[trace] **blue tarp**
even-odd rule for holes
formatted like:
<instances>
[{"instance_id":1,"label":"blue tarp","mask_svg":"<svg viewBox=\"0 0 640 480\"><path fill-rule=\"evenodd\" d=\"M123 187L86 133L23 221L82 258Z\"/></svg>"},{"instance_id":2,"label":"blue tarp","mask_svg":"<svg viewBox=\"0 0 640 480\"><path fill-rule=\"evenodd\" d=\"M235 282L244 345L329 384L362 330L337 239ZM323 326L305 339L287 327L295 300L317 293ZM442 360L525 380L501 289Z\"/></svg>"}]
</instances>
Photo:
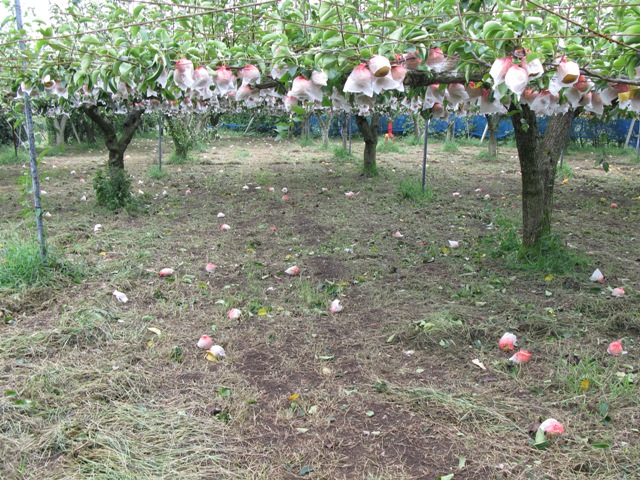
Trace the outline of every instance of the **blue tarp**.
<instances>
[{"instance_id":1,"label":"blue tarp","mask_svg":"<svg viewBox=\"0 0 640 480\"><path fill-rule=\"evenodd\" d=\"M596 118L577 117L573 122L571 134L572 139L581 139L598 140L606 136L606 141L625 142L632 120L628 119L612 120L606 123ZM449 120L431 120L429 130L430 134L446 132L450 121L454 123L454 132L455 136L468 135L480 138L484 131L487 121L485 116L478 115L470 117L459 117L451 116ZM399 135L412 133L414 129L413 120L409 115L399 115L393 119L393 134ZM499 124L497 138L502 139L510 136L514 133L510 118L503 118ZM342 115L335 115L332 121L329 134L333 137L340 136L342 127ZM640 134L640 120L635 123L629 146L635 147L637 139ZM319 134L321 130L318 120L315 115L310 118L310 126L312 134ZM383 135L387 132L389 117L381 116L378 132ZM221 127L243 132L247 126L235 124L221 123ZM546 128L547 117L537 117L539 133L543 134ZM256 125L255 129L261 132L275 131L276 125ZM352 133L357 133L358 129L353 115L351 121L347 121ZM300 134L301 124L296 124L296 133Z\"/></svg>"}]
</instances>

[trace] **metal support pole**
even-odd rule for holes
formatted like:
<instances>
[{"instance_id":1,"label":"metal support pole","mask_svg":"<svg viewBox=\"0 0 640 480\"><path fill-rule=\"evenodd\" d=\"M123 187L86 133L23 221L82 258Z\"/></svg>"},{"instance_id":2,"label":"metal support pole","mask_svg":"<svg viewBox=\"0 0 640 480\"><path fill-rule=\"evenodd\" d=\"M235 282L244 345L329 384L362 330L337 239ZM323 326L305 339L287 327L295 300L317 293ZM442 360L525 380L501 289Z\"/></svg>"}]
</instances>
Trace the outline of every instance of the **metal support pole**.
<instances>
[{"instance_id":1,"label":"metal support pole","mask_svg":"<svg viewBox=\"0 0 640 480\"><path fill-rule=\"evenodd\" d=\"M162 155L163 133L163 112L159 112L158 123L159 128L158 137L158 166L160 173L162 170Z\"/></svg>"},{"instance_id":2,"label":"metal support pole","mask_svg":"<svg viewBox=\"0 0 640 480\"><path fill-rule=\"evenodd\" d=\"M636 155L637 159L640 159L640 123L638 133L636 140Z\"/></svg>"},{"instance_id":3,"label":"metal support pole","mask_svg":"<svg viewBox=\"0 0 640 480\"><path fill-rule=\"evenodd\" d=\"M349 146L348 150L349 156L350 158L352 151L352 137L351 133L352 125L352 115L353 114L349 113L348 132L348 142Z\"/></svg>"},{"instance_id":4,"label":"metal support pole","mask_svg":"<svg viewBox=\"0 0 640 480\"><path fill-rule=\"evenodd\" d=\"M424 195L426 183L426 170L427 162L428 140L428 135L429 121L428 118L425 122L425 129L424 138L423 153L422 176L422 192Z\"/></svg>"},{"instance_id":5,"label":"metal support pole","mask_svg":"<svg viewBox=\"0 0 640 480\"><path fill-rule=\"evenodd\" d=\"M34 200L34 205L36 220L36 224L40 255L44 258L47 252L45 239L40 191L36 150L33 129L33 122L30 98L27 92L23 91L25 118L30 157L30 167ZM16 25L19 32L23 29L22 14L20 0L15 0ZM24 51L26 47L24 41L19 41L19 48ZM22 66L26 67L26 62L22 62Z\"/></svg>"}]
</instances>

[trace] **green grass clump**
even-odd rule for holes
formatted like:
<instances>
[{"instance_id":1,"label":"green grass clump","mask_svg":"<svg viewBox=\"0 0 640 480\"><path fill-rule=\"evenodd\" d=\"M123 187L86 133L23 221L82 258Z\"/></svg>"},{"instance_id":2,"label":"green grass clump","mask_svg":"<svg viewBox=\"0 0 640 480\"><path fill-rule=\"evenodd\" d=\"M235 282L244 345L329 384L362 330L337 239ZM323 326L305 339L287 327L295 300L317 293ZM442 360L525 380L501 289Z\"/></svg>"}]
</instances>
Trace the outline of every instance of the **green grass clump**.
<instances>
[{"instance_id":1,"label":"green grass clump","mask_svg":"<svg viewBox=\"0 0 640 480\"><path fill-rule=\"evenodd\" d=\"M158 165L153 165L149 170L148 175L150 178L155 179L161 179L165 177L166 176L166 172L165 170L161 170Z\"/></svg>"},{"instance_id":2,"label":"green grass clump","mask_svg":"<svg viewBox=\"0 0 640 480\"><path fill-rule=\"evenodd\" d=\"M169 156L166 162L166 163L171 164L178 165L182 165L195 162L195 158L194 157L190 155L185 155L187 156L180 155L175 152L172 152Z\"/></svg>"},{"instance_id":3,"label":"green grass clump","mask_svg":"<svg viewBox=\"0 0 640 480\"><path fill-rule=\"evenodd\" d=\"M559 178L569 178L573 177L574 173L572 168L565 162L557 168L556 175Z\"/></svg>"},{"instance_id":4,"label":"green grass clump","mask_svg":"<svg viewBox=\"0 0 640 480\"><path fill-rule=\"evenodd\" d=\"M457 143L448 141L443 144L442 151L448 153L459 153L460 149L458 144Z\"/></svg>"},{"instance_id":5,"label":"green grass clump","mask_svg":"<svg viewBox=\"0 0 640 480\"><path fill-rule=\"evenodd\" d=\"M498 155L493 155L488 152L488 150L483 150L476 155L476 159L482 161L494 161L498 159Z\"/></svg>"},{"instance_id":6,"label":"green grass clump","mask_svg":"<svg viewBox=\"0 0 640 480\"><path fill-rule=\"evenodd\" d=\"M131 179L124 169L110 169L106 168L97 171L93 181L94 189L96 193L96 198L99 205L103 206L112 211L116 211L122 208L126 208L134 212L139 206L135 198L131 196Z\"/></svg>"},{"instance_id":7,"label":"green grass clump","mask_svg":"<svg viewBox=\"0 0 640 480\"><path fill-rule=\"evenodd\" d=\"M68 275L77 276L79 272L69 265L64 263L53 249L49 248L47 255L43 258L40 254L38 242L33 235L22 235L14 230L0 232L0 288L13 289L20 289L34 287L51 286L58 282L61 275Z\"/></svg>"},{"instance_id":8,"label":"green grass clump","mask_svg":"<svg viewBox=\"0 0 640 480\"><path fill-rule=\"evenodd\" d=\"M30 162L29 153L22 149L18 149L17 155L13 148L14 147L4 147L0 149L0 165L21 164Z\"/></svg>"},{"instance_id":9,"label":"green grass clump","mask_svg":"<svg viewBox=\"0 0 640 480\"><path fill-rule=\"evenodd\" d=\"M377 146L377 151L383 153L404 153L404 152L400 145L393 141L384 142L386 141L380 141Z\"/></svg>"},{"instance_id":10,"label":"green grass clump","mask_svg":"<svg viewBox=\"0 0 640 480\"><path fill-rule=\"evenodd\" d=\"M239 160L241 160L248 159L251 155L249 151L245 150L240 150L236 152L235 152L234 156Z\"/></svg>"},{"instance_id":11,"label":"green grass clump","mask_svg":"<svg viewBox=\"0 0 640 480\"><path fill-rule=\"evenodd\" d=\"M578 251L568 247L559 236L551 235L543 237L535 247L525 247L522 243L520 234L512 218L500 217L495 220L497 226L495 235L487 237L486 242L493 243L494 248L491 254L494 258L505 258L506 267L517 270L531 270L544 273L563 274L571 274L581 270L589 264L588 259Z\"/></svg>"},{"instance_id":12,"label":"green grass clump","mask_svg":"<svg viewBox=\"0 0 640 480\"><path fill-rule=\"evenodd\" d=\"M410 134L405 137L396 140L402 141L405 145L412 146L422 146L424 143L424 137L422 136L419 137L414 134Z\"/></svg>"},{"instance_id":13,"label":"green grass clump","mask_svg":"<svg viewBox=\"0 0 640 480\"><path fill-rule=\"evenodd\" d=\"M433 200L434 195L427 182L423 193L421 181L412 179L402 179L398 186L399 193L402 199L420 202L427 202Z\"/></svg>"},{"instance_id":14,"label":"green grass clump","mask_svg":"<svg viewBox=\"0 0 640 480\"><path fill-rule=\"evenodd\" d=\"M309 135L310 136L301 136L298 140L298 144L302 147L310 147L315 145L315 142L313 138Z\"/></svg>"},{"instance_id":15,"label":"green grass clump","mask_svg":"<svg viewBox=\"0 0 640 480\"><path fill-rule=\"evenodd\" d=\"M352 156L349 152L348 148L346 148L342 146L337 146L332 149L333 155L337 160L342 161L346 161L344 162L351 160Z\"/></svg>"}]
</instances>

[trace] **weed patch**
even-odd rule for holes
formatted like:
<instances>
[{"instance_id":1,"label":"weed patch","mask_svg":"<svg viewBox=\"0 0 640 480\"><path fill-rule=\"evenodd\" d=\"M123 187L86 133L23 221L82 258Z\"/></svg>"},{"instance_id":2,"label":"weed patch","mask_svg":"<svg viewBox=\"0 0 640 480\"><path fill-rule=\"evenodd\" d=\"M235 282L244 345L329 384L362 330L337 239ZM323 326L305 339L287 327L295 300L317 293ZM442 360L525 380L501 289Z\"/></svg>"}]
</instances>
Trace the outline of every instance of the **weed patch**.
<instances>
[{"instance_id":1,"label":"weed patch","mask_svg":"<svg viewBox=\"0 0 640 480\"><path fill-rule=\"evenodd\" d=\"M0 287L8 289L21 289L55 285L63 277L77 278L81 275L78 269L63 261L53 248L49 247L45 259L40 254L39 246L35 236L28 234L20 234L15 230L8 230L0 233Z\"/></svg>"},{"instance_id":2,"label":"weed patch","mask_svg":"<svg viewBox=\"0 0 640 480\"><path fill-rule=\"evenodd\" d=\"M31 162L30 161L29 153L22 149L18 149L17 154L12 147L2 147L0 150L0 165L16 165L23 164Z\"/></svg>"},{"instance_id":3,"label":"weed patch","mask_svg":"<svg viewBox=\"0 0 640 480\"><path fill-rule=\"evenodd\" d=\"M419 203L424 203L432 201L435 196L428 183L425 186L424 191L423 191L421 182L413 179L403 179L399 182L398 189L400 196L403 200L408 200Z\"/></svg>"}]
</instances>

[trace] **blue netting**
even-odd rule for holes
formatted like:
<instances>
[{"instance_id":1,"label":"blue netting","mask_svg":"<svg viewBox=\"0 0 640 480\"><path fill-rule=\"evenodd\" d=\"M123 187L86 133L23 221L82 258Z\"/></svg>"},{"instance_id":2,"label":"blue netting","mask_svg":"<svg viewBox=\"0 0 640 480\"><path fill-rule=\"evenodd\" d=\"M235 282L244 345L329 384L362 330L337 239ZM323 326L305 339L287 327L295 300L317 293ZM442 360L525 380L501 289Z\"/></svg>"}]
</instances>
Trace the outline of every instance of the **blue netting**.
<instances>
[{"instance_id":1,"label":"blue netting","mask_svg":"<svg viewBox=\"0 0 640 480\"><path fill-rule=\"evenodd\" d=\"M625 142L632 122L630 119L624 119L612 120L606 123L597 118L579 117L572 123L571 138L578 139L614 141L621 143ZM454 135L469 135L481 138L487 123L486 117L482 115L469 117L461 117L451 116L449 120L431 120L429 130L430 134L446 132L450 121L454 124ZM408 115L400 115L393 119L393 131L394 135L411 134L414 130L413 119ZM500 140L510 136L514 133L510 118L502 118L499 124L496 136ZM331 137L340 137L342 129L342 115L335 115L332 120L329 132ZM640 131L640 121L636 121L628 146L635 147ZM317 118L314 114L310 119L310 126L312 134L318 134L322 131ZM244 131L248 125L221 123L220 127L238 131ZM389 117L381 116L378 131L382 135L387 132ZM540 135L545 133L548 117L538 117L537 122ZM253 129L262 132L275 132L275 125L255 125ZM351 115L351 121L347 120L347 126L353 134L358 132L355 116ZM301 124L297 123L294 129L295 134L301 134Z\"/></svg>"},{"instance_id":2,"label":"blue netting","mask_svg":"<svg viewBox=\"0 0 640 480\"><path fill-rule=\"evenodd\" d=\"M236 131L243 131L246 129L247 125L242 125L226 123L220 123L220 128L225 128Z\"/></svg>"},{"instance_id":3,"label":"blue netting","mask_svg":"<svg viewBox=\"0 0 640 480\"><path fill-rule=\"evenodd\" d=\"M614 120L604 123L595 118L587 118L579 117L574 120L571 134L572 138L595 139L605 139L609 141L625 142L632 122L630 119L622 119ZM630 145L635 146L638 136L638 132L640 128L640 122L635 123L630 141Z\"/></svg>"},{"instance_id":4,"label":"blue netting","mask_svg":"<svg viewBox=\"0 0 640 480\"><path fill-rule=\"evenodd\" d=\"M482 137L487 124L487 120L485 116L475 116L469 118L469 134L475 137ZM496 134L496 138L502 139L513 134L513 127L510 119L504 118L500 120Z\"/></svg>"}]
</instances>

